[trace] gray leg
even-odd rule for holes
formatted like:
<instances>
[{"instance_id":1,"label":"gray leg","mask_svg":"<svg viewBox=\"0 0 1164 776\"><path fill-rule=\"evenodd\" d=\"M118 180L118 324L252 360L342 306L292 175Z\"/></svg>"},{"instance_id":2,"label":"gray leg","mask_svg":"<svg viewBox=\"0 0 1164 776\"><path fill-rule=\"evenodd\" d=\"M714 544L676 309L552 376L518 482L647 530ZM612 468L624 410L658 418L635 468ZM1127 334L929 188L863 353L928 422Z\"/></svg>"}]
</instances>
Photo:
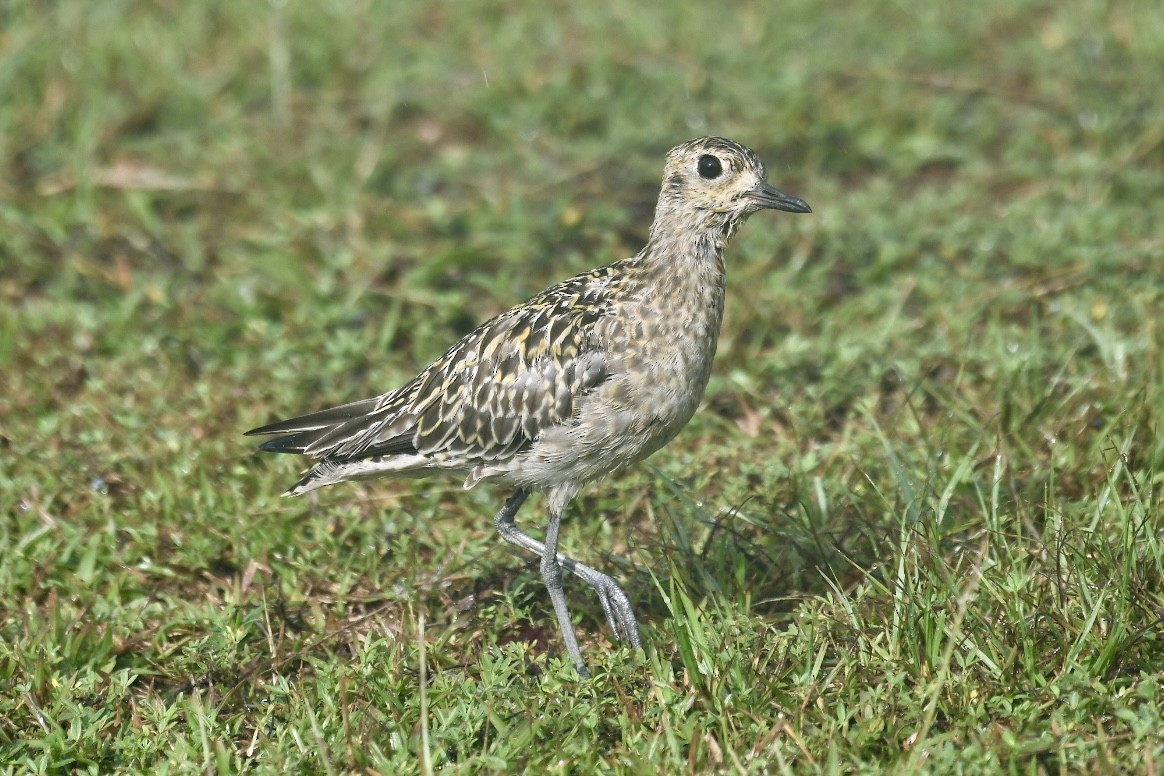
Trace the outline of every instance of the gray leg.
<instances>
[{"instance_id":1,"label":"gray leg","mask_svg":"<svg viewBox=\"0 0 1164 776\"><path fill-rule=\"evenodd\" d=\"M560 514L551 512L540 567L544 582L550 596L558 621L567 652L574 663L579 674L584 677L589 677L589 673L582 658L568 610L561 578L561 565L558 560L556 552L560 525Z\"/></svg>"},{"instance_id":2,"label":"gray leg","mask_svg":"<svg viewBox=\"0 0 1164 776\"><path fill-rule=\"evenodd\" d=\"M546 545L538 541L518 529L515 523L515 514L528 496L526 491L519 489L510 496L495 518L495 526L504 540L542 558L543 579L547 576L546 559L550 557L559 565L584 581L598 593L599 599L615 637L629 642L633 647L641 649L642 645L634 612L625 593L613 578L588 566L556 552L560 515L556 518L551 514L552 542L548 534ZM558 614L560 625L572 659L581 666L580 651L576 654L570 650L570 641L577 648L572 626L568 618L563 622L562 614ZM565 606L563 594L562 607L564 612ZM559 607L555 602L555 613ZM558 575L560 589L560 569ZM547 588L551 584L547 578ZM551 590L551 598L556 594Z\"/></svg>"}]
</instances>

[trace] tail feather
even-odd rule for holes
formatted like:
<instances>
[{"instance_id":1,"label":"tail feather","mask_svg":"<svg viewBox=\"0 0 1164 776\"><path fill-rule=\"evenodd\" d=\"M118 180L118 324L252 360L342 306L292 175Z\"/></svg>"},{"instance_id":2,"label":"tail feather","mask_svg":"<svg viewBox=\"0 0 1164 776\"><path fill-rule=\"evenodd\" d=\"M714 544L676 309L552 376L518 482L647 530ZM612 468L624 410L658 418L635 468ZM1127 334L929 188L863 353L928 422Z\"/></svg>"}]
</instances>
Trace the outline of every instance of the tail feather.
<instances>
[{"instance_id":1,"label":"tail feather","mask_svg":"<svg viewBox=\"0 0 1164 776\"><path fill-rule=\"evenodd\" d=\"M300 454L339 461L375 456L387 456L416 453L412 430L413 424L411 416L402 419L392 407L377 408L381 398L372 398L273 423L245 432L248 435L279 435L259 445L258 450L265 452ZM349 452L338 452L339 448L361 438L367 433L388 431L384 438L367 445L360 445ZM384 430L384 423L394 417L399 422Z\"/></svg>"},{"instance_id":2,"label":"tail feather","mask_svg":"<svg viewBox=\"0 0 1164 776\"><path fill-rule=\"evenodd\" d=\"M286 497L294 497L334 482L334 475L342 467L336 462L324 461L317 465L307 472L292 486L285 491L282 495Z\"/></svg>"},{"instance_id":3,"label":"tail feather","mask_svg":"<svg viewBox=\"0 0 1164 776\"><path fill-rule=\"evenodd\" d=\"M304 454L321 439L333 433L335 429L355 419L365 417L374 411L379 399L375 397L349 403L301 416L276 422L247 431L244 435L283 435L260 444L259 450L265 452Z\"/></svg>"},{"instance_id":4,"label":"tail feather","mask_svg":"<svg viewBox=\"0 0 1164 776\"><path fill-rule=\"evenodd\" d=\"M292 434L330 428L354 418L368 415L375 410L380 397L374 397L326 409L313 413L265 425L245 432L247 436L282 434Z\"/></svg>"}]
</instances>

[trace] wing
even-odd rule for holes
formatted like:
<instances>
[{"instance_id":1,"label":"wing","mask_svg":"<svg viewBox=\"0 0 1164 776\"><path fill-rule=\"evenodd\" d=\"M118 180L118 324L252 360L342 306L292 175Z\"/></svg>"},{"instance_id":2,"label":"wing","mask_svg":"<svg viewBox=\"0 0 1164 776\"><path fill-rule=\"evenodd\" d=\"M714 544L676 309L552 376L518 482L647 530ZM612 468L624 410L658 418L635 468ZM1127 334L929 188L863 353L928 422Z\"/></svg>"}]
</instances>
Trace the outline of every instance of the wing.
<instances>
[{"instance_id":1,"label":"wing","mask_svg":"<svg viewBox=\"0 0 1164 776\"><path fill-rule=\"evenodd\" d=\"M358 401L267 425L247 431L244 435L284 435L261 444L259 450L266 452L295 453L304 454L318 441L329 434L334 428L354 419L365 418L371 412L375 411L378 399L373 398Z\"/></svg>"},{"instance_id":2,"label":"wing","mask_svg":"<svg viewBox=\"0 0 1164 776\"><path fill-rule=\"evenodd\" d=\"M512 456L535 440L544 429L571 420L581 398L607 378L607 355L596 332L610 313L607 297L614 266L575 277L494 318L465 337L408 384L389 394L266 426L249 433L290 434L263 444L262 450L303 453L325 460L339 461L414 453L453 468L467 468Z\"/></svg>"}]
</instances>

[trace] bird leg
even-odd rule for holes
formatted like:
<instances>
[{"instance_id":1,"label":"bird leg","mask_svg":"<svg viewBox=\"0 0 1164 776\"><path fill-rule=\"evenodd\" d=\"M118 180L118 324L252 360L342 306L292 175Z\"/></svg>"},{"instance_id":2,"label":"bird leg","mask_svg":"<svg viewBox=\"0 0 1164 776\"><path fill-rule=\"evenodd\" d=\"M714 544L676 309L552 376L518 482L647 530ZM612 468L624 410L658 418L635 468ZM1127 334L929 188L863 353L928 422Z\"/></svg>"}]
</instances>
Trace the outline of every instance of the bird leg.
<instances>
[{"instance_id":1,"label":"bird leg","mask_svg":"<svg viewBox=\"0 0 1164 776\"><path fill-rule=\"evenodd\" d=\"M572 624L566 614L565 599L560 580L560 569L564 568L585 582L596 591L608 621L616 638L625 640L638 649L643 648L636 619L628 597L613 578L595 569L556 552L560 515L551 514L546 543L540 542L515 527L515 515L529 494L524 489L517 489L494 518L495 527L505 541L541 557L543 578L550 593L569 654L582 675L588 675L581 658Z\"/></svg>"},{"instance_id":2,"label":"bird leg","mask_svg":"<svg viewBox=\"0 0 1164 776\"><path fill-rule=\"evenodd\" d=\"M561 519L560 511L551 511L547 527L546 538L542 554L540 568L544 582L551 599L558 621L567 652L574 663L580 675L589 678L589 672L582 658L573 625L568 612L566 600L561 578L561 565L557 557L558 537Z\"/></svg>"}]
</instances>

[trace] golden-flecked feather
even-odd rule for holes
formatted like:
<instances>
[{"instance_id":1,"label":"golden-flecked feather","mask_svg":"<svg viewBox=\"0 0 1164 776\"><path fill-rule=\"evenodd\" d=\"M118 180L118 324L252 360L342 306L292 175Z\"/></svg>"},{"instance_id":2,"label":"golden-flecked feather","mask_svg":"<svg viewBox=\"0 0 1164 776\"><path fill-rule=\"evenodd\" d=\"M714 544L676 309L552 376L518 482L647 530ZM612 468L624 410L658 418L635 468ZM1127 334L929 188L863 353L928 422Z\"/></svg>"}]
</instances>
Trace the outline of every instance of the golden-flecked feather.
<instances>
[{"instance_id":1,"label":"golden-flecked feather","mask_svg":"<svg viewBox=\"0 0 1164 776\"><path fill-rule=\"evenodd\" d=\"M585 273L553 287L478 327L405 386L376 399L344 406L359 407L359 414L337 413L329 426L326 411L259 429L248 433L292 433L263 445L263 450L300 453L333 463L410 453L422 456L421 468L441 468L465 472L481 465L509 458L532 443L546 427L571 421L577 401L607 377L605 352L593 331L598 320L611 313L610 278L617 265ZM308 478L296 488L315 484Z\"/></svg>"}]
</instances>

